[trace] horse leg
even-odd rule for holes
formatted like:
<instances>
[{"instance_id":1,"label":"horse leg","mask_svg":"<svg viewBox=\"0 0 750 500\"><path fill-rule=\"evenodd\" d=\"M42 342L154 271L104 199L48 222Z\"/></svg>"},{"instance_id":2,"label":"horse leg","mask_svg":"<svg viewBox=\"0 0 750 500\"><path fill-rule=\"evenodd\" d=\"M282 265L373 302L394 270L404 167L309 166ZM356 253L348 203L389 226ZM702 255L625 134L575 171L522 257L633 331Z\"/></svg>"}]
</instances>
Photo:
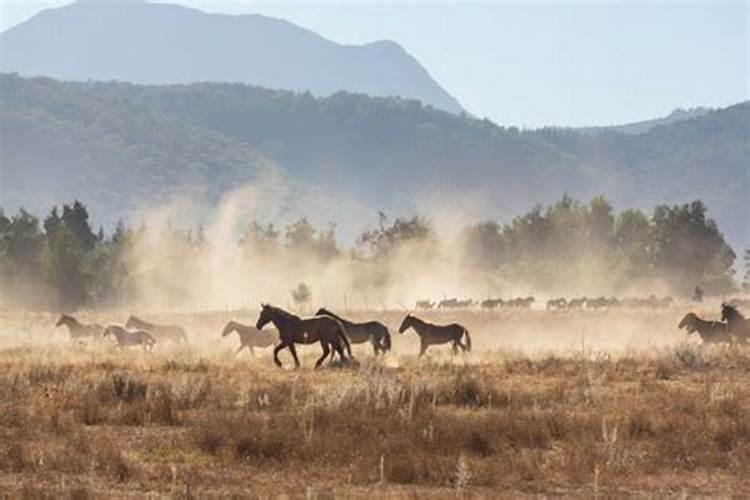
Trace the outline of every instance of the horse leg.
<instances>
[{"instance_id":1,"label":"horse leg","mask_svg":"<svg viewBox=\"0 0 750 500\"><path fill-rule=\"evenodd\" d=\"M458 354L458 346L460 343L459 341L455 340L453 342L452 349L453 355Z\"/></svg>"},{"instance_id":2,"label":"horse leg","mask_svg":"<svg viewBox=\"0 0 750 500\"><path fill-rule=\"evenodd\" d=\"M335 360L336 349L335 348L336 344L332 342L327 342L325 343L327 348L330 353L329 365L333 363Z\"/></svg>"},{"instance_id":3,"label":"horse leg","mask_svg":"<svg viewBox=\"0 0 750 500\"><path fill-rule=\"evenodd\" d=\"M235 356L239 355L239 354L245 346L243 343L236 351L235 354Z\"/></svg>"},{"instance_id":4,"label":"horse leg","mask_svg":"<svg viewBox=\"0 0 750 500\"><path fill-rule=\"evenodd\" d=\"M315 369L318 369L322 364L328 356L331 351L327 342L322 341L320 342L323 352L322 356L318 359L315 365Z\"/></svg>"},{"instance_id":5,"label":"horse leg","mask_svg":"<svg viewBox=\"0 0 750 500\"><path fill-rule=\"evenodd\" d=\"M349 360L346 356L344 349L341 342L338 342L333 344L334 349L338 352L338 353L342 362L347 362L348 364Z\"/></svg>"},{"instance_id":6,"label":"horse leg","mask_svg":"<svg viewBox=\"0 0 750 500\"><path fill-rule=\"evenodd\" d=\"M282 366L282 364L278 357L278 355L279 351L288 346L283 342L279 343L274 349L273 354L274 362L280 369Z\"/></svg>"},{"instance_id":7,"label":"horse leg","mask_svg":"<svg viewBox=\"0 0 750 500\"><path fill-rule=\"evenodd\" d=\"M257 357L256 356L252 345L248 345L248 347L250 351L253 358Z\"/></svg>"},{"instance_id":8,"label":"horse leg","mask_svg":"<svg viewBox=\"0 0 750 500\"><path fill-rule=\"evenodd\" d=\"M423 341L421 341L420 348L419 357L421 358L425 353L427 349L428 345Z\"/></svg>"},{"instance_id":9,"label":"horse leg","mask_svg":"<svg viewBox=\"0 0 750 500\"><path fill-rule=\"evenodd\" d=\"M294 359L295 363L295 369L297 369L300 367L300 363L296 352L296 348L293 342L292 344L289 344L289 349Z\"/></svg>"},{"instance_id":10,"label":"horse leg","mask_svg":"<svg viewBox=\"0 0 750 500\"><path fill-rule=\"evenodd\" d=\"M375 358L376 357L379 355L380 351L380 345L378 341L373 337L371 341L373 348Z\"/></svg>"}]
</instances>

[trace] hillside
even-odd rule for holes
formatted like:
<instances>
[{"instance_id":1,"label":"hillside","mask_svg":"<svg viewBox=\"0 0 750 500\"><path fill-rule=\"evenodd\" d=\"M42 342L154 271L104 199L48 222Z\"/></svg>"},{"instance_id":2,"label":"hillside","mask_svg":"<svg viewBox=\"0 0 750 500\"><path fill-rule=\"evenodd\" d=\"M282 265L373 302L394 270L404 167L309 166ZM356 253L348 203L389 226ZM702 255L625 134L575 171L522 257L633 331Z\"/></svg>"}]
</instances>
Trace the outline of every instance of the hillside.
<instances>
[{"instance_id":1,"label":"hillside","mask_svg":"<svg viewBox=\"0 0 750 500\"><path fill-rule=\"evenodd\" d=\"M668 125L682 121L702 116L711 111L711 109L703 107L697 107L688 109L675 109L668 115L663 117L619 125L586 127L580 127L575 129L576 132L591 134L597 134L605 132L616 132L626 134L641 134L649 131L658 126Z\"/></svg>"},{"instance_id":2,"label":"hillside","mask_svg":"<svg viewBox=\"0 0 750 500\"><path fill-rule=\"evenodd\" d=\"M208 81L241 82L272 88L311 92L316 95L325 96L343 90L378 96L400 96L420 100L437 108L457 113L461 111L460 104L435 82L424 68L398 44L390 41L380 41L359 46L338 44L286 21L259 15L218 15L169 4L122 2L105 3L85 2L42 11L27 21L0 34L0 71L73 80L113 80L154 84Z\"/></svg>"},{"instance_id":3,"label":"hillside","mask_svg":"<svg viewBox=\"0 0 750 500\"><path fill-rule=\"evenodd\" d=\"M149 86L115 83L65 83L45 78L27 79L5 74L0 77L0 134L2 138L0 204L10 208L21 204L38 209L85 194L95 213L103 213L107 223L146 200L164 200L173 193L196 192L212 203L231 189L275 172L324 201L358 208L356 213L338 208L326 220L336 220L344 232L349 216L359 217L355 225L361 229L363 213L373 215L381 208L396 214L417 210L442 220L460 216L507 218L529 208L530 204L551 202L565 192L582 199L602 192L619 206L650 206L702 198L734 246L750 244L747 210L750 103L744 103L637 135L606 133L594 135L551 129L525 132L424 107L416 101L341 93L325 98L234 84L209 84ZM315 212L314 202L298 209Z\"/></svg>"}]
</instances>

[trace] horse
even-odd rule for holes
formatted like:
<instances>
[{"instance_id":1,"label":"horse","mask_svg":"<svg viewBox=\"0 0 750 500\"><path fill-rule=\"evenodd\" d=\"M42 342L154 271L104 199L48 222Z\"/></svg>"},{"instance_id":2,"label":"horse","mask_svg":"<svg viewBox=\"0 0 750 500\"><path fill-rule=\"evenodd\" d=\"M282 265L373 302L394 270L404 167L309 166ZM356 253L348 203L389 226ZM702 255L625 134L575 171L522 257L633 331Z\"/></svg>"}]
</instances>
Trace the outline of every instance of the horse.
<instances>
[{"instance_id":1,"label":"horse","mask_svg":"<svg viewBox=\"0 0 750 500\"><path fill-rule=\"evenodd\" d=\"M494 309L498 307L503 307L505 301L501 298L496 298L494 299L491 298L484 300L480 303L480 307L484 309Z\"/></svg>"},{"instance_id":2,"label":"horse","mask_svg":"<svg viewBox=\"0 0 750 500\"><path fill-rule=\"evenodd\" d=\"M722 321L727 321L727 327L730 333L746 343L750 340L750 319L744 317L737 308L731 305L724 303L722 306Z\"/></svg>"},{"instance_id":3,"label":"horse","mask_svg":"<svg viewBox=\"0 0 750 500\"><path fill-rule=\"evenodd\" d=\"M115 338L120 349L127 347L139 345L143 346L144 352L150 352L156 343L154 337L147 332L140 330L131 331L119 325L109 325L104 330L103 336L113 335Z\"/></svg>"},{"instance_id":4,"label":"horse","mask_svg":"<svg viewBox=\"0 0 750 500\"><path fill-rule=\"evenodd\" d=\"M731 337L726 323L717 321L704 320L698 317L695 313L689 312L683 318L678 325L678 329L686 329L689 334L697 332L703 343L731 343Z\"/></svg>"},{"instance_id":5,"label":"horse","mask_svg":"<svg viewBox=\"0 0 750 500\"><path fill-rule=\"evenodd\" d=\"M420 319L408 313L403 320L399 328L399 333L403 334L408 328L413 328L420 338L420 344L421 344L419 356L423 356L429 346L453 342L453 352L457 353L459 347L465 352L471 351L471 339L468 330L462 325L455 323L447 325L436 325ZM467 344L463 344L460 339L465 336Z\"/></svg>"},{"instance_id":6,"label":"horse","mask_svg":"<svg viewBox=\"0 0 750 500\"><path fill-rule=\"evenodd\" d=\"M59 327L64 325L68 328L70 339L74 341L85 338L91 338L95 340L104 333L104 326L97 324L85 324L80 322L73 316L62 314L55 326Z\"/></svg>"},{"instance_id":7,"label":"horse","mask_svg":"<svg viewBox=\"0 0 750 500\"><path fill-rule=\"evenodd\" d=\"M235 355L239 354L243 348L248 348L253 356L255 356L254 347L263 348L273 346L278 340L279 336L277 330L259 330L252 326L242 324L233 320L228 322L222 332L222 338L233 332L237 332L240 340L240 346L236 351Z\"/></svg>"},{"instance_id":8,"label":"horse","mask_svg":"<svg viewBox=\"0 0 750 500\"><path fill-rule=\"evenodd\" d=\"M187 336L185 331L182 327L175 325L163 325L151 323L143 320L132 314L125 323L125 327L130 329L134 328L147 331L157 339L162 342L167 341L178 344L187 342Z\"/></svg>"},{"instance_id":9,"label":"horse","mask_svg":"<svg viewBox=\"0 0 750 500\"><path fill-rule=\"evenodd\" d=\"M565 298L557 298L553 299L549 299L546 304L546 310L557 310L564 311L567 307L567 302Z\"/></svg>"},{"instance_id":10,"label":"horse","mask_svg":"<svg viewBox=\"0 0 750 500\"><path fill-rule=\"evenodd\" d=\"M582 297L578 298L574 298L569 301L567 305L567 310L583 310L584 306L585 306L587 301L587 297Z\"/></svg>"},{"instance_id":11,"label":"horse","mask_svg":"<svg viewBox=\"0 0 750 500\"><path fill-rule=\"evenodd\" d=\"M315 316L308 318L301 318L280 308L263 303L255 328L260 329L271 321L279 332L280 342L274 349L274 363L279 367L283 366L278 357L279 351L285 348L289 349L295 361L295 367L299 368L300 364L296 351L295 344L312 344L319 341L324 354L316 361L315 368L318 369L331 351L331 346L337 352L343 361L349 361L344 353L344 347L350 359L352 358L351 349L344 325L339 321L329 316Z\"/></svg>"},{"instance_id":12,"label":"horse","mask_svg":"<svg viewBox=\"0 0 750 500\"><path fill-rule=\"evenodd\" d=\"M371 341L375 356L381 353L386 354L391 348L391 337L388 328L383 324L377 321L370 321L357 323L343 318L324 308L317 310L316 316L329 316L341 322L345 329L347 336L351 344L357 344Z\"/></svg>"},{"instance_id":13,"label":"horse","mask_svg":"<svg viewBox=\"0 0 750 500\"><path fill-rule=\"evenodd\" d=\"M535 302L535 298L530 296L523 298L520 297L511 299L506 302L506 306L510 308L525 309L530 309L532 304Z\"/></svg>"}]
</instances>

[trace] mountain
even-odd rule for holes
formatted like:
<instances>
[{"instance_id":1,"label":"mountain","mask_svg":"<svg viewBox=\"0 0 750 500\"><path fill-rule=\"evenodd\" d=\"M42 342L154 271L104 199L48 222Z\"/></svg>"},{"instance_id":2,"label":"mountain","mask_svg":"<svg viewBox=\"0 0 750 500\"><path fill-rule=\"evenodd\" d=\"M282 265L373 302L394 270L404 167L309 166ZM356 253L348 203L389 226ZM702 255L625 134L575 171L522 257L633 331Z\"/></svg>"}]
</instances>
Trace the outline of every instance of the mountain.
<instances>
[{"instance_id":1,"label":"mountain","mask_svg":"<svg viewBox=\"0 0 750 500\"><path fill-rule=\"evenodd\" d=\"M137 2L79 2L59 8L44 10L30 19L0 34L0 71L15 72L29 76L48 76L68 80L115 80L149 84L184 83L211 81L247 83L270 88L309 91L318 96L326 96L341 90L364 93L375 96L397 96L420 100L426 104L455 113L463 111L460 104L433 80L427 71L399 45L391 41L379 41L363 45L340 45L287 21L258 15L229 15L211 14L177 5Z\"/></svg>"},{"instance_id":2,"label":"mountain","mask_svg":"<svg viewBox=\"0 0 750 500\"><path fill-rule=\"evenodd\" d=\"M750 190L750 101L634 135L611 132L587 134L561 129L522 130L426 107L417 101L394 98L374 98L359 94L338 93L326 98L237 84L141 85L120 83L62 82L46 78L29 78L0 74L0 204L10 209L23 205L38 211L73 198L83 198L103 222L111 222L144 203L166 202L173 195L186 193L214 205L231 190L246 185L267 189L268 178L281 178L290 186L285 197L300 201L295 213L311 213L322 202L333 206L326 220L361 229L364 217L383 209L391 213L420 212L441 221L498 217L504 221L534 204L555 201L565 192L578 199L603 194L619 207L645 207L703 199L735 249L750 244L748 197Z\"/></svg>"},{"instance_id":3,"label":"mountain","mask_svg":"<svg viewBox=\"0 0 750 500\"><path fill-rule=\"evenodd\" d=\"M647 132L656 127L670 124L702 116L711 111L711 108L701 107L694 107L696 108L684 109L679 108L674 110L668 115L664 117L636 122L621 125L586 127L580 127L575 129L578 133L596 134L604 132L617 132L625 134L641 134Z\"/></svg>"}]
</instances>

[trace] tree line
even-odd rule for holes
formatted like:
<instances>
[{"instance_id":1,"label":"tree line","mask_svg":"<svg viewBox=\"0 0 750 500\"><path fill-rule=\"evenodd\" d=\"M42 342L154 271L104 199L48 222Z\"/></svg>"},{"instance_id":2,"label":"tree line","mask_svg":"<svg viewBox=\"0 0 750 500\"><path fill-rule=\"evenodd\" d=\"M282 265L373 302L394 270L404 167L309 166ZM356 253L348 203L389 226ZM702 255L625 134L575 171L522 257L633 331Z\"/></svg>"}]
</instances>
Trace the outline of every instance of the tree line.
<instances>
[{"instance_id":1,"label":"tree line","mask_svg":"<svg viewBox=\"0 0 750 500\"><path fill-rule=\"evenodd\" d=\"M471 224L450 238L436 233L432 220L419 216L391 219L381 213L379 224L363 231L352 246L344 249L337 240L334 227L316 228L305 216L281 228L272 223L249 222L235 243L245 259L267 258L295 262L308 261L318 265L344 260L366 277L367 286L380 286L400 277L389 271L389 262L403 256L406 248L421 260L454 256L456 264L469 272L492 276L509 283L522 283L531 290L564 290L572 285L624 290L635 282L662 283L679 295L688 295L694 286L700 286L710 294L728 293L735 288L733 267L736 257L701 201L675 206L659 205L650 214L636 208L616 212L603 196L582 204L567 195L548 207L538 206L504 224L492 219ZM8 216L0 209L0 299L7 305L68 309L126 304L137 295L139 281L184 273L199 265L213 244L201 229L131 227L121 222L109 232L93 229L87 207L79 201L53 208L43 219L22 209ZM179 305L188 294L177 282L170 284L169 303ZM158 264L146 268L138 265L138 251L159 255Z\"/></svg>"}]
</instances>

